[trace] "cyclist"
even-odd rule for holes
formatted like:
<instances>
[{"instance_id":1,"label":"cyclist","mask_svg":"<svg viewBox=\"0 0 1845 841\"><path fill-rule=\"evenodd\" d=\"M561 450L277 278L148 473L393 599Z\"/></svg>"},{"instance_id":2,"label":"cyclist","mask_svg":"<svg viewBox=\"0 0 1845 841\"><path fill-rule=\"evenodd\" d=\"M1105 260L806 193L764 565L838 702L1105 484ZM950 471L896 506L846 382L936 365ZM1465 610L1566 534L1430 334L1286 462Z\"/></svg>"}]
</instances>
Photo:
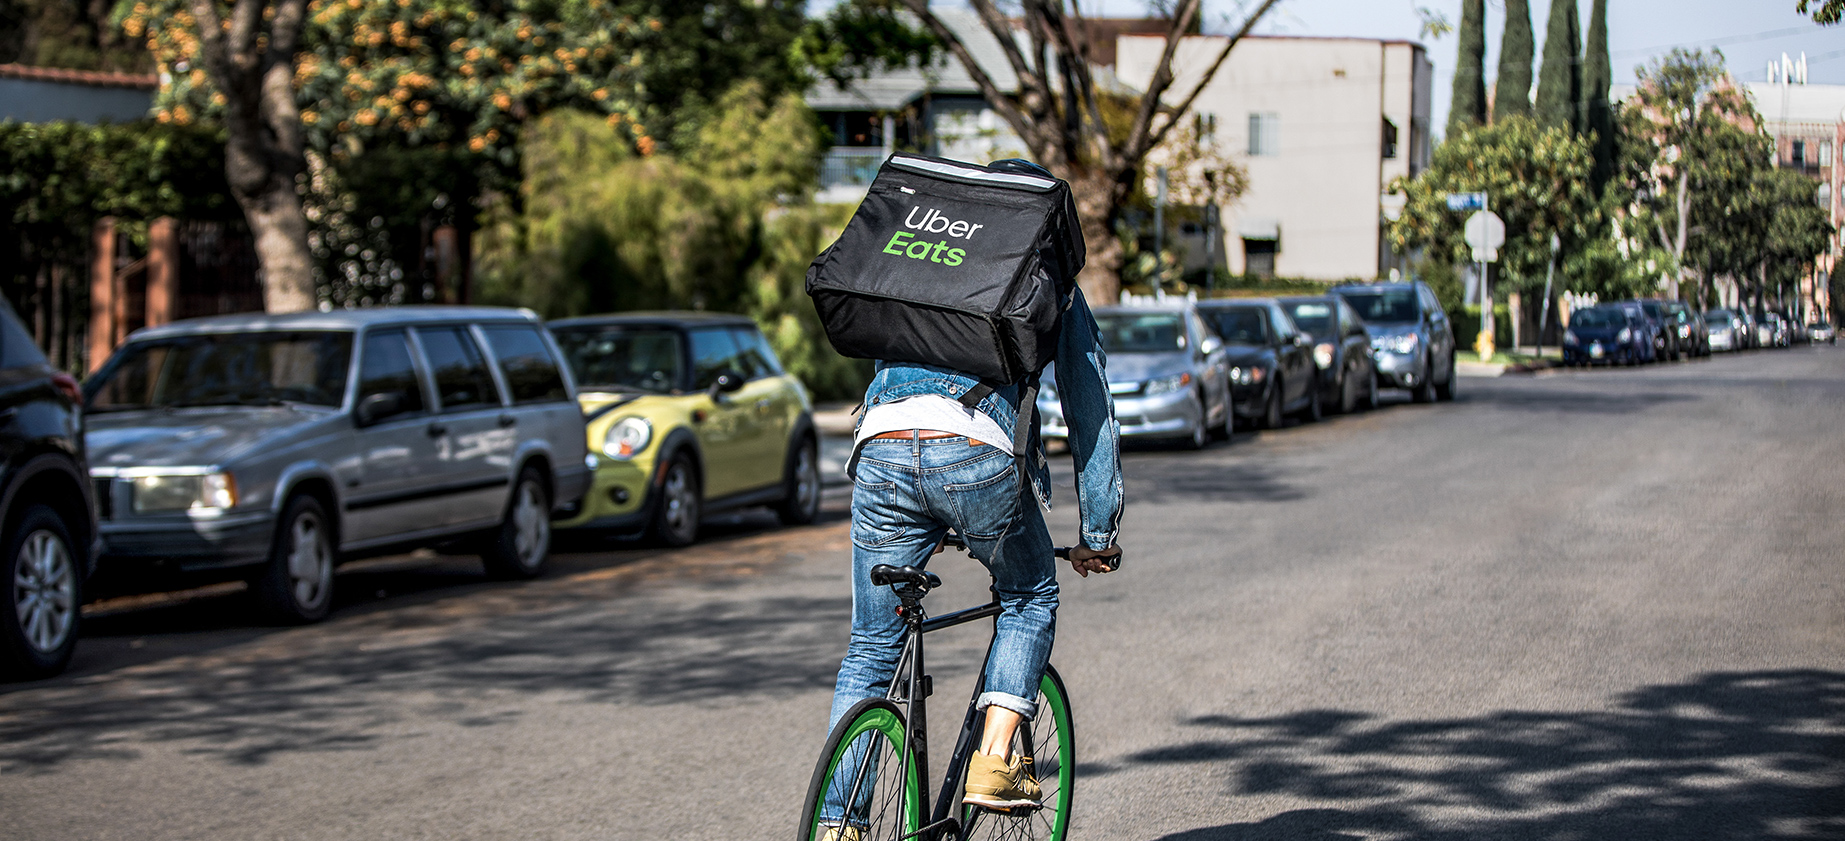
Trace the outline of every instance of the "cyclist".
<instances>
[{"instance_id":1,"label":"cyclist","mask_svg":"<svg viewBox=\"0 0 1845 841\"><path fill-rule=\"evenodd\" d=\"M931 365L880 362L866 395L848 471L855 480L852 514L854 606L850 641L837 677L829 729L859 700L884 696L900 659L903 626L892 590L870 584L867 572L877 564L924 566L951 529L963 536L971 554L989 568L1002 606L978 706L987 711L980 744L969 765L964 802L996 809L1037 804L1040 790L1025 762L1010 753L1015 730L1035 713L1037 690L1052 644L1058 597L1054 548L1039 506L1049 507L1049 471L1036 430L1032 428L1026 453L1013 453L1014 424L1033 421L1032 407L1019 405L1023 390L1018 384L994 390L970 409L957 398L981 384L974 377ZM1055 393L1063 405L1075 467L1082 538L1069 557L1078 575L1113 570L1119 555L1116 540L1124 498L1117 435L1097 325L1079 289L1063 314L1054 365ZM821 815L826 841L856 841L858 830L845 822L843 803L828 803Z\"/></svg>"}]
</instances>

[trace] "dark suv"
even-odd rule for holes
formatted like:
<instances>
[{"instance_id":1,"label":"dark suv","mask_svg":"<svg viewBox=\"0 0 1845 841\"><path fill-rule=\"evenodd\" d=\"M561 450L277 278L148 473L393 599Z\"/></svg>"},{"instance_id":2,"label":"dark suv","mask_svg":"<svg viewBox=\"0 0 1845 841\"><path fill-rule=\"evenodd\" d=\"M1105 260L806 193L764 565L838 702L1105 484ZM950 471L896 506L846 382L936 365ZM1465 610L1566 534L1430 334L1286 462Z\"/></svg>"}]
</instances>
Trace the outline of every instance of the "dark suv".
<instances>
[{"instance_id":1,"label":"dark suv","mask_svg":"<svg viewBox=\"0 0 1845 841\"><path fill-rule=\"evenodd\" d=\"M9 305L0 298L0 518L0 582L6 582L6 597L0 600L0 672L11 678L45 677L62 671L72 656L78 635L84 585L93 565L96 529L93 497L87 476L79 386L73 377L53 370Z\"/></svg>"}]
</instances>

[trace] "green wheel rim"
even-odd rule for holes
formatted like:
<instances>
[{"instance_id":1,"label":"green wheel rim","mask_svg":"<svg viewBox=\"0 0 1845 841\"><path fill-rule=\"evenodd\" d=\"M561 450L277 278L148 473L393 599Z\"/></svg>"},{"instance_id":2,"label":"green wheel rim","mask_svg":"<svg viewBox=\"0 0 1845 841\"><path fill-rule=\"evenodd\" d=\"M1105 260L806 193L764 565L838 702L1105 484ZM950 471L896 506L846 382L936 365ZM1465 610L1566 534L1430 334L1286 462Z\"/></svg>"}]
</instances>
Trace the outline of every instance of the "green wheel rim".
<instances>
[{"instance_id":1,"label":"green wheel rim","mask_svg":"<svg viewBox=\"0 0 1845 841\"><path fill-rule=\"evenodd\" d=\"M962 815L963 826L969 828L969 839L1000 838L1023 838L1062 841L1067 835L1074 788L1075 764L1073 721L1066 694L1059 678L1048 666L1041 680L1038 722L1043 722L1048 715L1055 728L1054 734L1044 735L1034 734L1034 768L1041 773L1055 761L1054 790L1046 777L1038 777L1039 783L1045 790L1044 806L1033 813L1016 818L992 811L982 815L977 807L964 807ZM1041 832L1047 824L1049 828L1048 835Z\"/></svg>"},{"instance_id":2,"label":"green wheel rim","mask_svg":"<svg viewBox=\"0 0 1845 841\"><path fill-rule=\"evenodd\" d=\"M828 762L825 779L830 781L846 753L859 738L868 731L875 731L883 735L890 744L900 747L905 767L903 787L904 802L902 806L903 836L911 835L920 828L922 811L920 788L920 774L915 764L915 757L904 742L904 723L893 710L882 708L873 708L861 712L851 723ZM828 794L829 785L820 785L815 802L809 805L813 819L808 829L809 838L819 839L822 833L820 814Z\"/></svg>"}]
</instances>

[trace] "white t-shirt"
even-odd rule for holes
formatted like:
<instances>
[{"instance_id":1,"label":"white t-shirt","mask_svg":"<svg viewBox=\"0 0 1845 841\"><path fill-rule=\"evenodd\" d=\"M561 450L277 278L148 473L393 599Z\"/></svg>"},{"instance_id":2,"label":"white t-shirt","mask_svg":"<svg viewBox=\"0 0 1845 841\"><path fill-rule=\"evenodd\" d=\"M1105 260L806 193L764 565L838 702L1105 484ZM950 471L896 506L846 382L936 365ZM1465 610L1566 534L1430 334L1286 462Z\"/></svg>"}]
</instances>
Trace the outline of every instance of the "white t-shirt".
<instances>
[{"instance_id":1,"label":"white t-shirt","mask_svg":"<svg viewBox=\"0 0 1845 841\"><path fill-rule=\"evenodd\" d=\"M984 413L967 407L955 399L939 395L922 395L876 405L867 410L855 434L854 452L867 440L882 433L903 430L934 430L965 436L1013 454L1012 434L1006 431Z\"/></svg>"}]
</instances>

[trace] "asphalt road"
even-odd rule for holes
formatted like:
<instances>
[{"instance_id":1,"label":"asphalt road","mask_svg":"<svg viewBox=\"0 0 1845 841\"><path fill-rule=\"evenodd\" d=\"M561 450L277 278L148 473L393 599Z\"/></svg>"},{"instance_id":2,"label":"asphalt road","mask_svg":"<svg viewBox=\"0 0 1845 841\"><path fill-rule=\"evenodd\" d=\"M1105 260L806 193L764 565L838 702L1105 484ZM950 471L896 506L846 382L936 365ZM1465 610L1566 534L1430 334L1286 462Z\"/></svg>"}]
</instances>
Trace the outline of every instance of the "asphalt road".
<instances>
[{"instance_id":1,"label":"asphalt road","mask_svg":"<svg viewBox=\"0 0 1845 841\"><path fill-rule=\"evenodd\" d=\"M1845 351L1805 348L1645 369L1465 380L1456 403L1407 406L1255 435L1198 454L1146 448L1129 453L1125 569L1108 577L1066 578L1055 660L1073 693L1080 760L1073 838L1183 841L1383 839L1738 839L1845 838ZM779 531L758 515L715 524L715 538L684 552L579 544L545 580L516 585L482 583L471 560L422 556L377 561L341 576L342 603L329 623L305 629L255 628L236 592L109 603L96 612L70 675L0 690L0 835L8 839L517 839L789 838L817 750L850 608L842 493L820 526ZM983 638L966 627L931 645L937 724L955 724ZM936 613L982 600L986 581L972 561L946 554L936 567L950 583L929 600ZM1075 507L1064 468L1053 525L1068 540Z\"/></svg>"}]
</instances>

